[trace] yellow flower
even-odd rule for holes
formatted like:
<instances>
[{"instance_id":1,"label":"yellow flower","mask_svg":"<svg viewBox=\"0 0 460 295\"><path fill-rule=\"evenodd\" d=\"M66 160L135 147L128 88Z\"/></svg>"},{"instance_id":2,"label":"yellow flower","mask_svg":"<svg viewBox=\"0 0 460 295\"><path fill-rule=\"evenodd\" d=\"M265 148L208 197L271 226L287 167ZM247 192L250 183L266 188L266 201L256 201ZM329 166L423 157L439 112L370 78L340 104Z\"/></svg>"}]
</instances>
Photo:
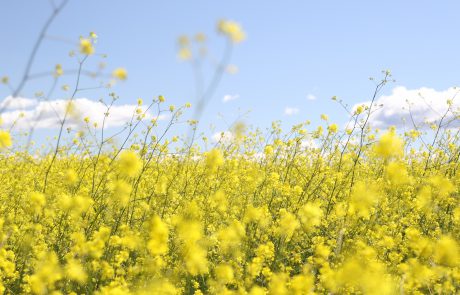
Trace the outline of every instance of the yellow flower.
<instances>
[{"instance_id":1,"label":"yellow flower","mask_svg":"<svg viewBox=\"0 0 460 295\"><path fill-rule=\"evenodd\" d=\"M179 46L184 47L189 46L190 42L189 37L185 35L181 35L181 37L180 35L177 41L179 45Z\"/></svg>"},{"instance_id":2,"label":"yellow flower","mask_svg":"<svg viewBox=\"0 0 460 295\"><path fill-rule=\"evenodd\" d=\"M289 294L287 287L287 283L288 277L285 273L276 273L271 276L270 286L269 291L269 295L285 295Z\"/></svg>"},{"instance_id":3,"label":"yellow flower","mask_svg":"<svg viewBox=\"0 0 460 295\"><path fill-rule=\"evenodd\" d=\"M332 124L328 126L328 129L329 133L336 133L338 130L338 125L336 124Z\"/></svg>"},{"instance_id":4,"label":"yellow flower","mask_svg":"<svg viewBox=\"0 0 460 295\"><path fill-rule=\"evenodd\" d=\"M203 33L197 33L194 38L196 42L202 43L206 41L206 35Z\"/></svg>"},{"instance_id":5,"label":"yellow flower","mask_svg":"<svg viewBox=\"0 0 460 295\"><path fill-rule=\"evenodd\" d=\"M113 188L112 186L113 192L113 196L112 203L116 206L124 206L128 205L129 200L132 189L130 185L127 182L123 180L118 180L113 183Z\"/></svg>"},{"instance_id":6,"label":"yellow flower","mask_svg":"<svg viewBox=\"0 0 460 295\"><path fill-rule=\"evenodd\" d=\"M34 213L38 213L45 205L46 204L46 200L45 195L39 192L32 192L30 195L30 206Z\"/></svg>"},{"instance_id":7,"label":"yellow flower","mask_svg":"<svg viewBox=\"0 0 460 295\"><path fill-rule=\"evenodd\" d=\"M278 233L280 236L284 237L288 240L289 240L293 237L292 236L297 229L300 225L295 215L283 209L280 210L280 215Z\"/></svg>"},{"instance_id":8,"label":"yellow flower","mask_svg":"<svg viewBox=\"0 0 460 295\"><path fill-rule=\"evenodd\" d=\"M67 264L65 268L66 276L70 279L79 283L79 284L83 284L85 283L87 279L87 275L82 265L77 261L73 259L71 259Z\"/></svg>"},{"instance_id":9,"label":"yellow flower","mask_svg":"<svg viewBox=\"0 0 460 295\"><path fill-rule=\"evenodd\" d=\"M120 156L118 161L119 167L120 172L124 175L129 177L133 177L137 175L140 171L142 168L142 162L139 158L137 154L132 151L129 150L122 152Z\"/></svg>"},{"instance_id":10,"label":"yellow flower","mask_svg":"<svg viewBox=\"0 0 460 295\"><path fill-rule=\"evenodd\" d=\"M0 130L0 148L7 148L12 146L12 141L10 133L7 131Z\"/></svg>"},{"instance_id":11,"label":"yellow flower","mask_svg":"<svg viewBox=\"0 0 460 295\"><path fill-rule=\"evenodd\" d=\"M219 149L212 149L211 151L207 152L205 161L206 165L206 166L210 171L214 171L224 163L224 159L222 153Z\"/></svg>"},{"instance_id":12,"label":"yellow flower","mask_svg":"<svg viewBox=\"0 0 460 295\"><path fill-rule=\"evenodd\" d=\"M455 267L460 265L460 247L456 241L456 240L451 237L447 236L442 236L436 244L434 258L437 263L451 267Z\"/></svg>"},{"instance_id":13,"label":"yellow flower","mask_svg":"<svg viewBox=\"0 0 460 295\"><path fill-rule=\"evenodd\" d=\"M386 169L386 173L388 178L391 182L392 183L398 185L404 184L409 182L410 180L408 172L406 168L402 163L396 162L392 162L387 165Z\"/></svg>"},{"instance_id":14,"label":"yellow flower","mask_svg":"<svg viewBox=\"0 0 460 295\"><path fill-rule=\"evenodd\" d=\"M437 176L432 176L429 180L433 187L437 189L439 196L443 198L456 191L456 187L449 181L449 179L441 175L435 175Z\"/></svg>"},{"instance_id":15,"label":"yellow flower","mask_svg":"<svg viewBox=\"0 0 460 295\"><path fill-rule=\"evenodd\" d=\"M360 217L368 218L370 214L372 207L377 203L379 195L372 186L370 186L362 181L359 181L354 184L352 192L350 198L350 211Z\"/></svg>"},{"instance_id":16,"label":"yellow flower","mask_svg":"<svg viewBox=\"0 0 460 295\"><path fill-rule=\"evenodd\" d=\"M376 154L386 159L393 157L399 157L403 155L404 151L404 142L400 137L396 135L393 129L382 135L378 143L374 146L374 150Z\"/></svg>"},{"instance_id":17,"label":"yellow flower","mask_svg":"<svg viewBox=\"0 0 460 295\"><path fill-rule=\"evenodd\" d=\"M267 145L264 149L265 156L266 155L268 156L273 154L273 147L271 145Z\"/></svg>"},{"instance_id":18,"label":"yellow flower","mask_svg":"<svg viewBox=\"0 0 460 295\"><path fill-rule=\"evenodd\" d=\"M151 224L149 236L150 238L147 244L147 248L152 255L158 255L166 253L168 250L168 245L169 231L167 226L158 216L154 216L151 222Z\"/></svg>"},{"instance_id":19,"label":"yellow flower","mask_svg":"<svg viewBox=\"0 0 460 295\"><path fill-rule=\"evenodd\" d=\"M319 205L315 203L308 203L302 207L299 211L299 217L303 227L305 231L309 232L313 230L316 226L320 225L322 216L323 216L323 213Z\"/></svg>"},{"instance_id":20,"label":"yellow flower","mask_svg":"<svg viewBox=\"0 0 460 295\"><path fill-rule=\"evenodd\" d=\"M238 221L233 221L230 225L222 229L217 233L217 237L220 243L221 248L223 253L233 253L241 247L241 241L245 234L245 230L243 225Z\"/></svg>"},{"instance_id":21,"label":"yellow flower","mask_svg":"<svg viewBox=\"0 0 460 295\"><path fill-rule=\"evenodd\" d=\"M192 53L190 49L191 48L185 47L179 49L178 56L181 60L188 60L192 58Z\"/></svg>"},{"instance_id":22,"label":"yellow flower","mask_svg":"<svg viewBox=\"0 0 460 295\"><path fill-rule=\"evenodd\" d=\"M314 284L314 280L313 276L307 273L302 274L296 275L292 278L290 287L291 289L291 294L296 295L309 294L313 294Z\"/></svg>"},{"instance_id":23,"label":"yellow flower","mask_svg":"<svg viewBox=\"0 0 460 295\"><path fill-rule=\"evenodd\" d=\"M55 67L55 75L56 77L61 76L63 75L63 71L62 66L61 64L57 64Z\"/></svg>"},{"instance_id":24,"label":"yellow flower","mask_svg":"<svg viewBox=\"0 0 460 295\"><path fill-rule=\"evenodd\" d=\"M217 281L223 284L227 284L232 282L234 278L234 274L233 270L231 266L226 264L221 264L217 266L216 265L215 272Z\"/></svg>"},{"instance_id":25,"label":"yellow flower","mask_svg":"<svg viewBox=\"0 0 460 295\"><path fill-rule=\"evenodd\" d=\"M230 38L230 40L234 43L238 43L242 41L246 38L246 35L239 24L233 21L221 20L218 23L217 27L219 32L225 35Z\"/></svg>"},{"instance_id":26,"label":"yellow flower","mask_svg":"<svg viewBox=\"0 0 460 295\"><path fill-rule=\"evenodd\" d=\"M66 104L66 112L71 116L76 116L78 112L76 105L72 100L69 100Z\"/></svg>"},{"instance_id":27,"label":"yellow flower","mask_svg":"<svg viewBox=\"0 0 460 295\"><path fill-rule=\"evenodd\" d=\"M67 184L71 185L75 184L78 180L78 175L76 171L72 169L67 169L64 173L64 179Z\"/></svg>"},{"instance_id":28,"label":"yellow flower","mask_svg":"<svg viewBox=\"0 0 460 295\"><path fill-rule=\"evenodd\" d=\"M88 39L82 38L80 41L80 52L83 54L88 55L92 55L94 52L95 51L92 43L90 39Z\"/></svg>"},{"instance_id":29,"label":"yellow flower","mask_svg":"<svg viewBox=\"0 0 460 295\"><path fill-rule=\"evenodd\" d=\"M208 272L208 268L207 253L206 249L198 243L202 236L202 227L199 222L191 221L184 220L179 226L178 230L178 234L184 244L183 243L182 253L186 268L189 273L194 276L200 274L204 274Z\"/></svg>"},{"instance_id":30,"label":"yellow flower","mask_svg":"<svg viewBox=\"0 0 460 295\"><path fill-rule=\"evenodd\" d=\"M242 139L246 130L246 124L243 122L239 121L234 124L232 128L232 132L238 140Z\"/></svg>"},{"instance_id":31,"label":"yellow flower","mask_svg":"<svg viewBox=\"0 0 460 295\"><path fill-rule=\"evenodd\" d=\"M112 76L117 79L120 80L126 80L127 78L127 72L125 68L117 68L112 72Z\"/></svg>"},{"instance_id":32,"label":"yellow flower","mask_svg":"<svg viewBox=\"0 0 460 295\"><path fill-rule=\"evenodd\" d=\"M62 273L57 256L54 252L47 253L45 252L39 252L37 256L38 260L33 274L27 278L31 289L34 294L48 294L53 292L55 283L59 281L62 277Z\"/></svg>"}]
</instances>

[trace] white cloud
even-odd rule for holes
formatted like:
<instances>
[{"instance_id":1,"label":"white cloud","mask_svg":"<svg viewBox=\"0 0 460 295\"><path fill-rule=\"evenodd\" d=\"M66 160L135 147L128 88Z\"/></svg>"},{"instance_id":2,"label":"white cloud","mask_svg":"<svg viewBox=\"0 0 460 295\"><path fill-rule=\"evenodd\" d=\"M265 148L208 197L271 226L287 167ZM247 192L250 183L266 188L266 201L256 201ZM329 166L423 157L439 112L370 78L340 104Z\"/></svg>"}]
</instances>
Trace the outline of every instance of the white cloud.
<instances>
[{"instance_id":1,"label":"white cloud","mask_svg":"<svg viewBox=\"0 0 460 295\"><path fill-rule=\"evenodd\" d=\"M23 109L35 106L38 102L36 99L25 98L21 97L17 97L13 98L12 96L9 96L0 102L0 110L6 110Z\"/></svg>"},{"instance_id":2,"label":"white cloud","mask_svg":"<svg viewBox=\"0 0 460 295\"><path fill-rule=\"evenodd\" d=\"M217 132L212 135L212 138L214 142L220 142L224 144L228 144L231 143L234 138L234 136L232 132L230 131L223 131L221 132Z\"/></svg>"},{"instance_id":3,"label":"white cloud","mask_svg":"<svg viewBox=\"0 0 460 295\"><path fill-rule=\"evenodd\" d=\"M225 94L222 100L224 103L229 101L238 99L239 97L239 95L237 94L233 95L227 94L226 96Z\"/></svg>"},{"instance_id":4,"label":"white cloud","mask_svg":"<svg viewBox=\"0 0 460 295\"><path fill-rule=\"evenodd\" d=\"M301 147L305 148L306 149L317 149L321 147L318 144L318 142L311 138L310 138L303 140L301 143Z\"/></svg>"},{"instance_id":5,"label":"white cloud","mask_svg":"<svg viewBox=\"0 0 460 295\"><path fill-rule=\"evenodd\" d=\"M47 101L35 99L23 98L14 98L8 97L0 102L0 107L6 105L6 110L0 116L3 122L3 126L9 127L15 124L16 128L23 129L28 129L33 126L36 128L58 128L65 113L69 100L61 99ZM96 122L101 128L107 108L103 103L85 98L78 98L73 100L74 111L66 118L66 126L74 128L78 126L83 126L85 117L89 117L91 123ZM126 104L122 105L113 105L106 120L105 127L112 127L121 126L130 121L135 110L138 106L134 104ZM144 119L152 119L152 114L148 111ZM144 112L146 107L141 107Z\"/></svg>"},{"instance_id":6,"label":"white cloud","mask_svg":"<svg viewBox=\"0 0 460 295\"><path fill-rule=\"evenodd\" d=\"M294 107L286 107L284 111L284 114L289 116L294 115L299 113L299 109Z\"/></svg>"},{"instance_id":7,"label":"white cloud","mask_svg":"<svg viewBox=\"0 0 460 295\"><path fill-rule=\"evenodd\" d=\"M316 96L312 94L309 94L306 96L307 100L315 100L318 98Z\"/></svg>"},{"instance_id":8,"label":"white cloud","mask_svg":"<svg viewBox=\"0 0 460 295\"><path fill-rule=\"evenodd\" d=\"M411 116L418 127L425 122L431 123L438 122L448 109L447 100L452 98L453 102L451 109L455 112L460 112L460 97L455 97L459 95L459 89L455 87L451 87L446 90L440 91L430 88L425 87L410 90L402 86L393 89L391 94L386 96L382 96L375 100L373 107L373 112L370 117L369 122L374 128L387 128L391 126L401 127L405 125L409 127L413 127ZM449 111L443 122L447 122L455 117L453 113ZM356 105L352 108L355 109L360 105L370 105L370 100ZM456 125L459 124L457 119Z\"/></svg>"}]
</instances>

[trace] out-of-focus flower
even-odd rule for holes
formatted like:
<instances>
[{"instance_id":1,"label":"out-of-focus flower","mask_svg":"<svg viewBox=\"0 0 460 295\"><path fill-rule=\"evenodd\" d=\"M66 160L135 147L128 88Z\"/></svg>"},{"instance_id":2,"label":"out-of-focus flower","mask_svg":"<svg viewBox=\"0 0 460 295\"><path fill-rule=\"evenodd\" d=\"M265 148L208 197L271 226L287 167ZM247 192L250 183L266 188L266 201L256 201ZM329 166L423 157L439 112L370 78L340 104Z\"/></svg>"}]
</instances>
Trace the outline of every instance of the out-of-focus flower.
<instances>
[{"instance_id":1,"label":"out-of-focus flower","mask_svg":"<svg viewBox=\"0 0 460 295\"><path fill-rule=\"evenodd\" d=\"M218 31L228 37L234 43L238 43L243 41L246 37L246 35L241 26L237 22L226 20L220 20L217 25Z\"/></svg>"}]
</instances>

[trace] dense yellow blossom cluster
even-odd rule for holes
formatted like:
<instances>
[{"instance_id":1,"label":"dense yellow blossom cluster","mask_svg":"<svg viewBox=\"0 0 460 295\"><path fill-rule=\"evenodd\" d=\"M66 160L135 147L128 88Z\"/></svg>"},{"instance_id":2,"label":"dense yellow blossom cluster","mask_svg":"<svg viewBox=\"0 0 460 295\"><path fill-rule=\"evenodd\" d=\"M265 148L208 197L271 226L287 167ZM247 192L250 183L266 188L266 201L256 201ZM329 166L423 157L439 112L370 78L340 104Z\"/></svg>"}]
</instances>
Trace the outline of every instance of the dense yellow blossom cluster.
<instances>
[{"instance_id":1,"label":"dense yellow blossom cluster","mask_svg":"<svg viewBox=\"0 0 460 295\"><path fill-rule=\"evenodd\" d=\"M423 146L413 145L413 132L402 136L392 129L380 135L377 130L363 129L362 133L340 131L336 124L329 125L327 133L321 128L308 132L308 123L295 126L287 136L274 124L269 137L259 130L241 133L240 137L201 152L200 144L177 146L177 139L167 140L148 135L156 123L151 123L141 136L133 137L122 150L116 145L93 153L85 148L90 140L83 135L60 149L59 156L54 160L45 156L37 157L11 147L16 142L8 131L0 131L0 217L0 291L10 294L280 294L399 294L454 293L460 290L460 206L458 190L460 184L458 136L445 129L442 139L426 150ZM316 137L318 148L302 144L310 136ZM76 145L82 147L81 152L69 153ZM161 96L157 101L160 105L165 99Z\"/></svg>"}]
</instances>

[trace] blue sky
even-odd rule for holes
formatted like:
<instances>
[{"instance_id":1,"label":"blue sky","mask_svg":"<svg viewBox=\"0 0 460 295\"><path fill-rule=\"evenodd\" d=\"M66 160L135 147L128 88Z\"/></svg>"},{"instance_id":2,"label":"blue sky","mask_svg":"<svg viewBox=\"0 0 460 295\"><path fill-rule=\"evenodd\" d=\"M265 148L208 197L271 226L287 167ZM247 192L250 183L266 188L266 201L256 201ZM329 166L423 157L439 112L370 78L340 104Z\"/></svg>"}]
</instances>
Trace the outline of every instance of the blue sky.
<instances>
[{"instance_id":1,"label":"blue sky","mask_svg":"<svg viewBox=\"0 0 460 295\"><path fill-rule=\"evenodd\" d=\"M390 69L397 82L388 85L383 94L391 95L394 87L403 86L410 90L433 88L440 92L458 84L460 63L458 31L460 27L459 11L460 1L395 1L154 1L72 0L50 28L49 35L62 37L77 42L79 36L94 30L98 35L97 53L108 53L108 70L122 65L128 70L129 79L113 88L120 97L120 104L134 103L140 96L146 101L162 93L172 104L194 103L193 73L190 66L177 58L177 36L184 34L206 33L210 51L217 56L221 55L225 41L215 30L217 20L224 18L238 21L247 33L247 39L234 47L231 63L239 67L237 75L225 75L204 115L202 129L213 123L217 130L225 130L225 122L230 122L246 111L251 111L245 121L253 126L266 127L274 120L282 120L285 127L307 120L318 123L320 114L327 113L333 122L342 123L346 121L346 113L329 98L336 95L351 105L368 100L371 96L374 86L369 77L381 78L381 69ZM0 4L0 76L9 75L14 86L25 67L25 62L42 25L51 11L48 0L2 0ZM32 72L42 72L61 62L65 68L75 68L68 56L68 51L76 47L70 44L47 40L40 49ZM44 79L30 83L21 95L30 98L36 91L48 89L51 79ZM94 100L107 96L107 91L93 91L79 95ZM226 95L239 95L238 99L223 103L222 98ZM0 87L0 97L6 97L10 92L4 87ZM299 111L291 115L284 114L287 107ZM308 95L316 96L315 100L306 99ZM95 83L85 80L89 87Z\"/></svg>"}]
</instances>

